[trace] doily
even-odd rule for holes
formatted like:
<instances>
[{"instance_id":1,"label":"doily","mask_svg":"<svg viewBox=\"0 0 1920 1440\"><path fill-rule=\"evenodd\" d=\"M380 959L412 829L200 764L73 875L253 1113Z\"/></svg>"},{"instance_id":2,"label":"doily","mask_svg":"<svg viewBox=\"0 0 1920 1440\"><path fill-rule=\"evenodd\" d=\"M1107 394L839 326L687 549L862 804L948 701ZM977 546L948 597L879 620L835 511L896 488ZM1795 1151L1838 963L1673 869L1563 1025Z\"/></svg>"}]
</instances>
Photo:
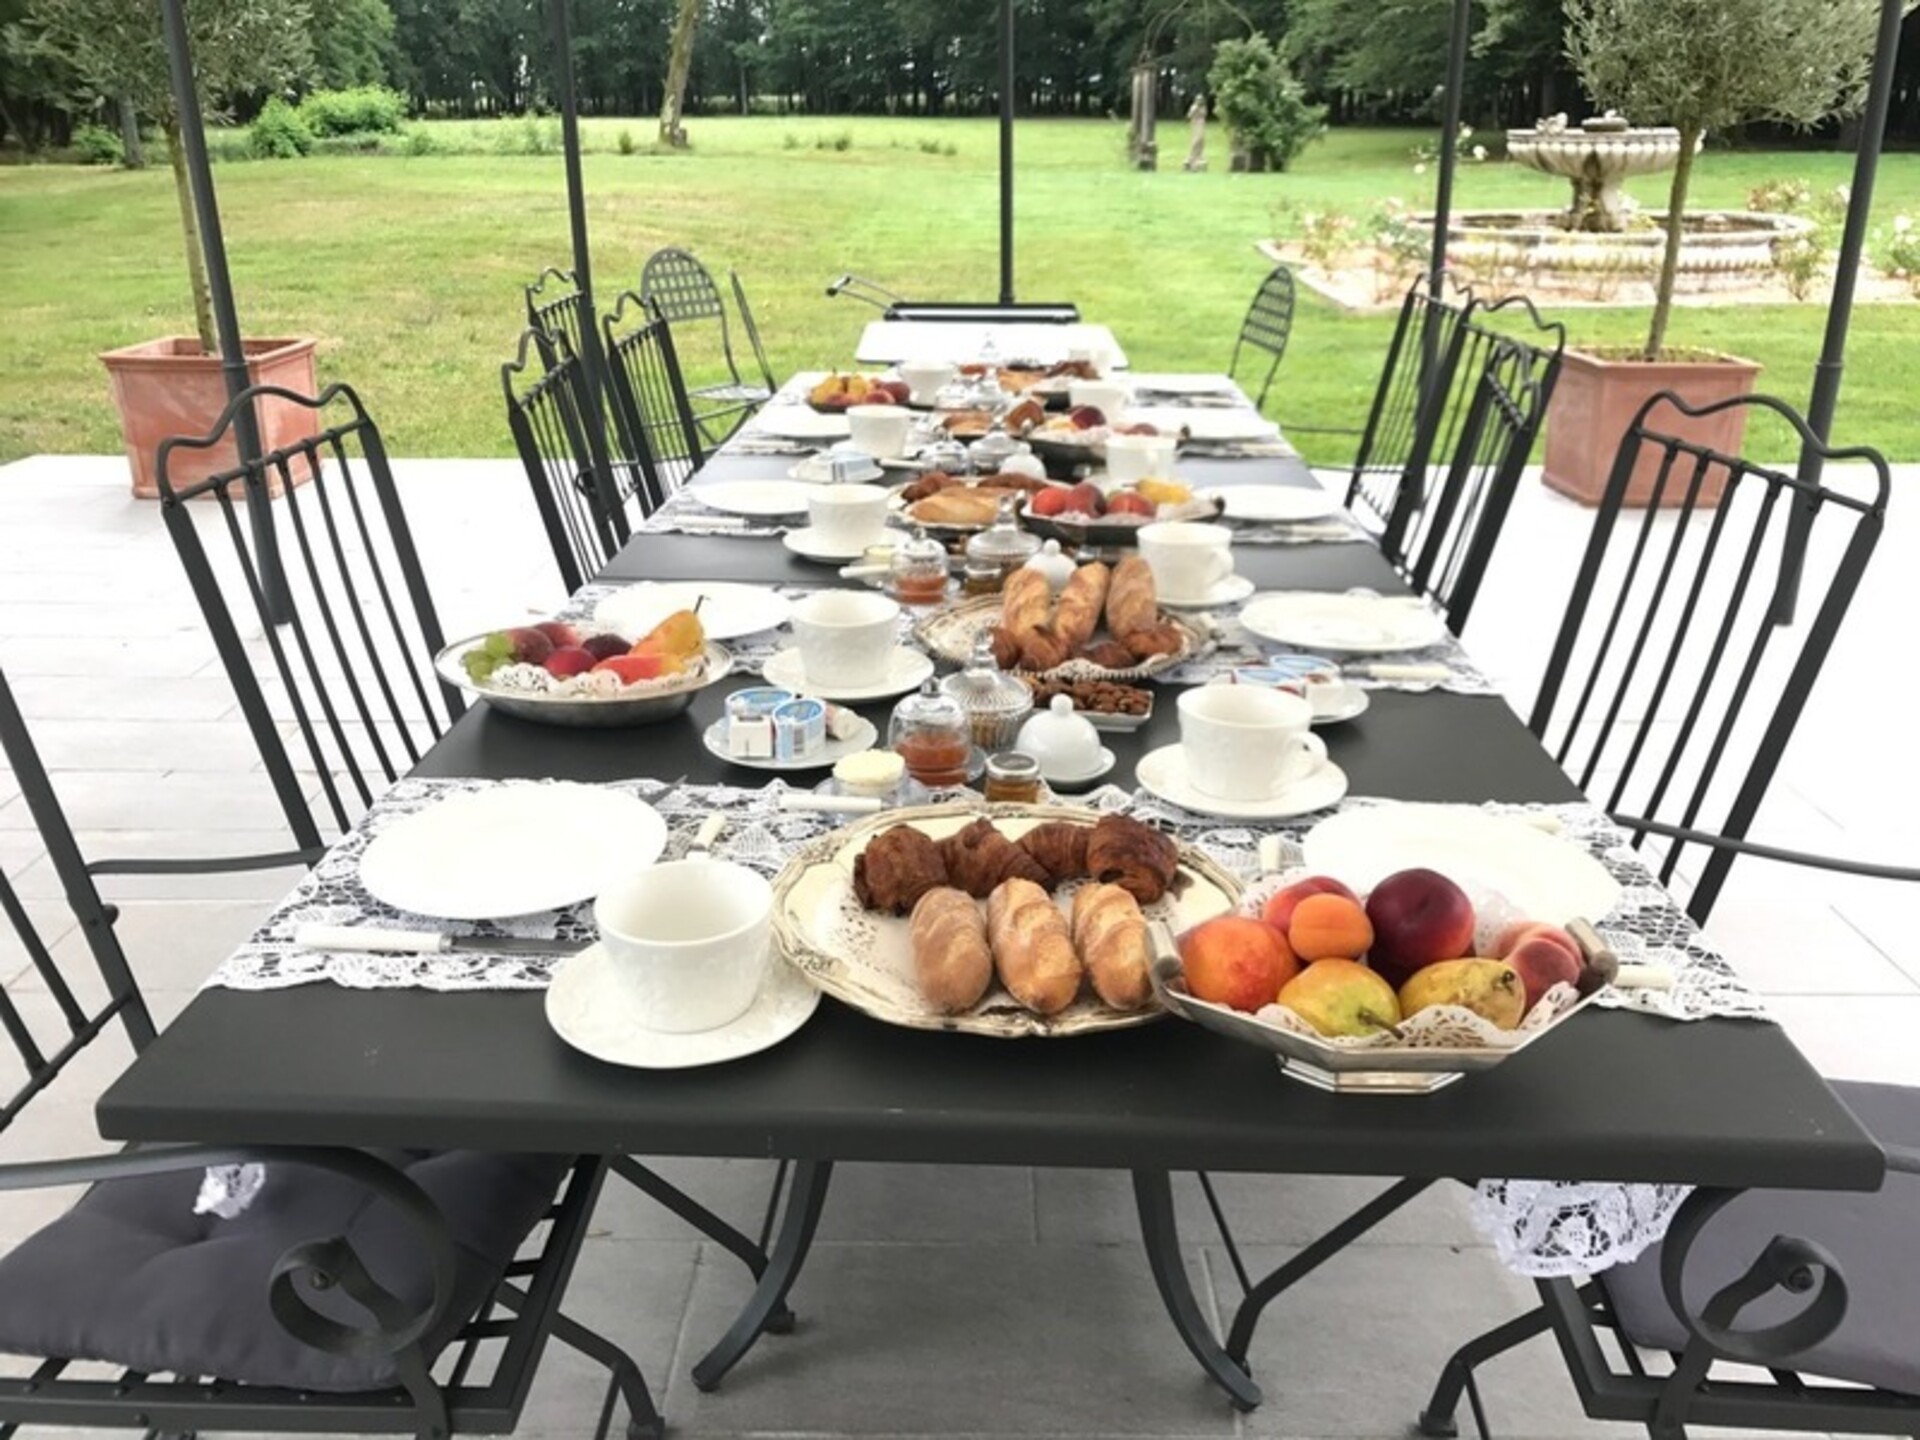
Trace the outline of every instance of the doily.
<instances>
[{"instance_id":1,"label":"doily","mask_svg":"<svg viewBox=\"0 0 1920 1440\"><path fill-rule=\"evenodd\" d=\"M1500 1180L1480 1182L1469 1206L1474 1225L1493 1246L1502 1263L1515 1272L1532 1277L1561 1277L1592 1274L1633 1260L1663 1238L1679 1206L1693 1188L1684 1185Z\"/></svg>"}]
</instances>

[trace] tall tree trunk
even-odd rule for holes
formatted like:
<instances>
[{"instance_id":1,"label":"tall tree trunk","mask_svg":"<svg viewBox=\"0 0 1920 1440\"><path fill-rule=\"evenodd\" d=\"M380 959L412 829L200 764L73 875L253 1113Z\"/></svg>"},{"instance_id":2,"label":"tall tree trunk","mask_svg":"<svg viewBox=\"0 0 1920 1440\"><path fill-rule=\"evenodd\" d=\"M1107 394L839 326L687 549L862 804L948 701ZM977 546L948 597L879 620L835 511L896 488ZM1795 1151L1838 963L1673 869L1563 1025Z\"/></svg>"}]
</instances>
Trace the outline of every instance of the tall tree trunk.
<instances>
[{"instance_id":1,"label":"tall tree trunk","mask_svg":"<svg viewBox=\"0 0 1920 1440\"><path fill-rule=\"evenodd\" d=\"M695 34L701 0L679 0L670 42L670 57L659 119L659 141L663 144L679 147L687 143L681 120L693 54Z\"/></svg>"},{"instance_id":2,"label":"tall tree trunk","mask_svg":"<svg viewBox=\"0 0 1920 1440\"><path fill-rule=\"evenodd\" d=\"M162 128L167 142L179 208L197 331L204 353L214 356L218 350L201 239L190 182L177 123L170 119L162 122Z\"/></svg>"},{"instance_id":3,"label":"tall tree trunk","mask_svg":"<svg viewBox=\"0 0 1920 1440\"><path fill-rule=\"evenodd\" d=\"M1702 135L1699 128L1682 126L1679 137L1679 154L1670 188L1666 224L1666 239L1653 312L1644 358L1650 362L1659 360L1665 343L1684 229L1685 208L1696 151Z\"/></svg>"},{"instance_id":4,"label":"tall tree trunk","mask_svg":"<svg viewBox=\"0 0 1920 1440\"><path fill-rule=\"evenodd\" d=\"M136 114L130 100L124 95L116 100L123 147L123 164L127 169L145 169L146 162Z\"/></svg>"}]
</instances>

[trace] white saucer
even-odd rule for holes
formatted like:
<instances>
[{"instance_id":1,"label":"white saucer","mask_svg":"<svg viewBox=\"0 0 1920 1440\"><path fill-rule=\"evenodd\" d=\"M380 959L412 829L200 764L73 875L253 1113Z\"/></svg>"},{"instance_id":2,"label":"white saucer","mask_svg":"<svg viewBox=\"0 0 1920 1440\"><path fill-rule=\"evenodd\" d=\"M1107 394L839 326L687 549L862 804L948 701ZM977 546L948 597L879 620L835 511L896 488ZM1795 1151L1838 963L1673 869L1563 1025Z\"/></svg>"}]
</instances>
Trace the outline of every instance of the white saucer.
<instances>
[{"instance_id":1,"label":"white saucer","mask_svg":"<svg viewBox=\"0 0 1920 1440\"><path fill-rule=\"evenodd\" d=\"M919 651L901 645L892 651L887 678L872 685L853 687L824 686L808 679L797 647L783 649L769 659L763 667L763 678L768 685L839 703L853 703L890 698L918 688L935 670L933 659Z\"/></svg>"},{"instance_id":2,"label":"white saucer","mask_svg":"<svg viewBox=\"0 0 1920 1440\"><path fill-rule=\"evenodd\" d=\"M765 405L757 414L748 428L749 434L796 440L836 440L848 438L850 426L845 412L819 412L804 404Z\"/></svg>"},{"instance_id":3,"label":"white saucer","mask_svg":"<svg viewBox=\"0 0 1920 1440\"><path fill-rule=\"evenodd\" d=\"M726 733L727 721L724 717L712 723L703 733L703 741L709 753L726 762L748 768L776 772L796 772L830 767L842 758L873 748L879 739L877 728L869 721L861 718L853 735L843 740L828 739L820 750L799 758L778 758L750 759L733 756L727 748Z\"/></svg>"},{"instance_id":4,"label":"white saucer","mask_svg":"<svg viewBox=\"0 0 1920 1440\"><path fill-rule=\"evenodd\" d=\"M1196 791L1187 776L1184 752L1178 743L1155 749L1136 762L1135 780L1152 795L1195 813L1223 818L1257 820L1282 820L1311 813L1338 803L1348 791L1347 775L1329 760L1272 796L1256 800L1226 800Z\"/></svg>"},{"instance_id":5,"label":"white saucer","mask_svg":"<svg viewBox=\"0 0 1920 1440\"><path fill-rule=\"evenodd\" d=\"M1321 704L1314 691L1334 687L1309 687L1308 700L1313 706L1312 725L1317 726L1343 723L1363 715L1370 706L1370 694L1358 685L1347 682L1337 687L1342 692L1331 703Z\"/></svg>"},{"instance_id":6,"label":"white saucer","mask_svg":"<svg viewBox=\"0 0 1920 1440\"><path fill-rule=\"evenodd\" d=\"M1101 746L1099 763L1083 775L1068 777L1044 777L1047 785L1056 790L1079 790L1094 784L1112 770L1116 762L1116 757L1110 749Z\"/></svg>"},{"instance_id":7,"label":"white saucer","mask_svg":"<svg viewBox=\"0 0 1920 1440\"><path fill-rule=\"evenodd\" d=\"M685 1069L739 1059L772 1047L795 1033L813 1015L821 993L776 954L770 960L763 984L747 1011L729 1024L707 1031L676 1033L647 1030L633 1013L626 991L614 981L607 952L597 943L564 961L554 972L546 995L545 1010L550 1027L570 1046L607 1063L643 1069Z\"/></svg>"},{"instance_id":8,"label":"white saucer","mask_svg":"<svg viewBox=\"0 0 1920 1440\"><path fill-rule=\"evenodd\" d=\"M689 488L689 492L693 499L718 512L752 518L772 518L807 514L809 497L816 492L816 485L801 482L797 477L791 480L743 480L703 482Z\"/></svg>"},{"instance_id":9,"label":"white saucer","mask_svg":"<svg viewBox=\"0 0 1920 1440\"><path fill-rule=\"evenodd\" d=\"M1236 574L1226 577L1204 596L1197 598L1181 598L1160 591L1159 598L1161 604L1169 608L1184 609L1206 608L1237 604L1254 594L1256 586L1250 578Z\"/></svg>"},{"instance_id":10,"label":"white saucer","mask_svg":"<svg viewBox=\"0 0 1920 1440\"><path fill-rule=\"evenodd\" d=\"M781 538L785 547L804 558L824 563L843 564L861 558L869 545L883 543L887 538L897 538L897 531L892 536L883 531L862 542L825 542L813 527L807 526L786 531Z\"/></svg>"},{"instance_id":11,"label":"white saucer","mask_svg":"<svg viewBox=\"0 0 1920 1440\"><path fill-rule=\"evenodd\" d=\"M880 479L884 474L884 461L874 461L861 471L841 477L838 481L833 479L825 462L827 458L826 451L803 459L791 468L788 473L792 481L809 485L840 483L868 483Z\"/></svg>"}]
</instances>

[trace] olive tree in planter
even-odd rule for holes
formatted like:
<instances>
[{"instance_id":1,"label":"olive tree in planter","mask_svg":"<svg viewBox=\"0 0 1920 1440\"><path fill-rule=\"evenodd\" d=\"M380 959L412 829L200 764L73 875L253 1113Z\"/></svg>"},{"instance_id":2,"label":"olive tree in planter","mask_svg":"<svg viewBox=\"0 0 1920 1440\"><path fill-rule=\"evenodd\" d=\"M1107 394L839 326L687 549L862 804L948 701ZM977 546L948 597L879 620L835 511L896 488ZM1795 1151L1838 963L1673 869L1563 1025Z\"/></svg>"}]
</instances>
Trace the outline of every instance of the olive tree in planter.
<instances>
[{"instance_id":1,"label":"olive tree in planter","mask_svg":"<svg viewBox=\"0 0 1920 1440\"><path fill-rule=\"evenodd\" d=\"M1806 126L1859 107L1868 75L1878 6L1872 0L1566 0L1568 55L1590 97L1643 123L1662 121L1679 130L1679 148L1665 216L1666 238L1647 341L1636 351L1575 350L1567 353L1549 413L1545 479L1554 488L1591 503L1603 493L1620 439L1643 403L1660 390L1673 390L1695 406L1749 392L1760 367L1755 362L1670 348L1668 331L1689 191L1703 136L1760 121ZM1738 452L1745 416L1737 407L1688 432L1686 437L1727 453ZM1657 469L1658 455L1648 454L1628 491L1628 503L1647 503ZM1709 476L1700 499L1713 504L1723 477Z\"/></svg>"},{"instance_id":2,"label":"olive tree in planter","mask_svg":"<svg viewBox=\"0 0 1920 1440\"><path fill-rule=\"evenodd\" d=\"M63 60L88 88L103 97L125 97L139 114L154 120L165 137L171 160L197 332L194 336L166 336L104 353L137 496L157 495L156 451L164 437L209 432L228 399L218 351L202 247L171 89L157 0L34 0L28 19L28 44ZM202 94L227 95L279 88L302 75L310 64L307 0L191 0L186 11ZM250 381L276 383L311 395L316 388L311 339L259 338L245 341ZM314 411L262 403L258 415L262 440L270 448L316 432ZM204 452L182 452L175 478L190 479L231 466L236 459L230 438L224 446Z\"/></svg>"},{"instance_id":3,"label":"olive tree in planter","mask_svg":"<svg viewBox=\"0 0 1920 1440\"><path fill-rule=\"evenodd\" d=\"M1263 35L1224 41L1218 46L1206 81L1216 98L1218 114L1230 130L1233 171L1285 171L1307 144L1324 134L1326 108L1307 103L1303 86L1293 75L1285 59Z\"/></svg>"}]
</instances>

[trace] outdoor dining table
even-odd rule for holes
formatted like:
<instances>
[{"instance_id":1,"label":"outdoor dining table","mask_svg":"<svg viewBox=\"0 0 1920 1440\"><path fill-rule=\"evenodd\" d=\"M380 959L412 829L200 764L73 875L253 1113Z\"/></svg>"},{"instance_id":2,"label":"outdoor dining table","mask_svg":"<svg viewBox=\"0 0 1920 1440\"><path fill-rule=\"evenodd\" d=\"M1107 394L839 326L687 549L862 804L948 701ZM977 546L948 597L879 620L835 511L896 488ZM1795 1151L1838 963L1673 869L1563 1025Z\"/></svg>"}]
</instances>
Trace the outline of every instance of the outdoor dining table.
<instances>
[{"instance_id":1,"label":"outdoor dining table","mask_svg":"<svg viewBox=\"0 0 1920 1440\"><path fill-rule=\"evenodd\" d=\"M777 1158L798 1162L770 1263L744 1313L693 1373L703 1388L717 1383L783 1305L811 1239L836 1161L1111 1168L1132 1171L1149 1257L1163 1298L1190 1351L1243 1409L1262 1398L1244 1365L1246 1329L1229 1350L1207 1325L1180 1261L1167 1177L1180 1170L1381 1176L1397 1182L1359 1229L1428 1182L1492 1177L1680 1183L1725 1188L1877 1189L1883 1154L1776 1025L1747 1019L1677 1021L1621 1010L1588 1010L1496 1068L1424 1097L1329 1094L1281 1078L1271 1056L1177 1021L1044 1043L896 1028L829 1001L787 1042L737 1063L685 1071L621 1070L571 1050L548 1028L539 991L360 990L321 984L281 990L204 989L98 1102L98 1125L107 1139ZM1581 795L1499 696L1383 689L1362 719L1323 732L1355 795L1439 802L1572 802ZM525 724L476 703L414 770L416 777L647 779L742 784L744 772L709 753L699 738L746 675L702 691L684 718L639 730L564 730ZM792 556L775 537L638 533L599 577L833 584L834 570ZM1376 547L1348 542L1236 549L1241 569L1262 587L1406 589ZM1137 758L1178 738L1175 706L1162 703L1142 731L1105 737L1119 759L1113 782L1129 789ZM1215 477L1313 484L1304 468L1250 460L1213 462ZM766 476L790 461L721 452L704 477ZM883 726L888 704L860 708Z\"/></svg>"},{"instance_id":2,"label":"outdoor dining table","mask_svg":"<svg viewBox=\"0 0 1920 1440\"><path fill-rule=\"evenodd\" d=\"M1077 350L1104 356L1111 369L1126 369L1129 360L1109 327L1080 322L1062 324L1030 321L992 322L901 320L875 320L865 325L854 356L863 366L903 363L968 363L979 359L989 339L1001 360L1032 360L1048 366L1067 360Z\"/></svg>"}]
</instances>

